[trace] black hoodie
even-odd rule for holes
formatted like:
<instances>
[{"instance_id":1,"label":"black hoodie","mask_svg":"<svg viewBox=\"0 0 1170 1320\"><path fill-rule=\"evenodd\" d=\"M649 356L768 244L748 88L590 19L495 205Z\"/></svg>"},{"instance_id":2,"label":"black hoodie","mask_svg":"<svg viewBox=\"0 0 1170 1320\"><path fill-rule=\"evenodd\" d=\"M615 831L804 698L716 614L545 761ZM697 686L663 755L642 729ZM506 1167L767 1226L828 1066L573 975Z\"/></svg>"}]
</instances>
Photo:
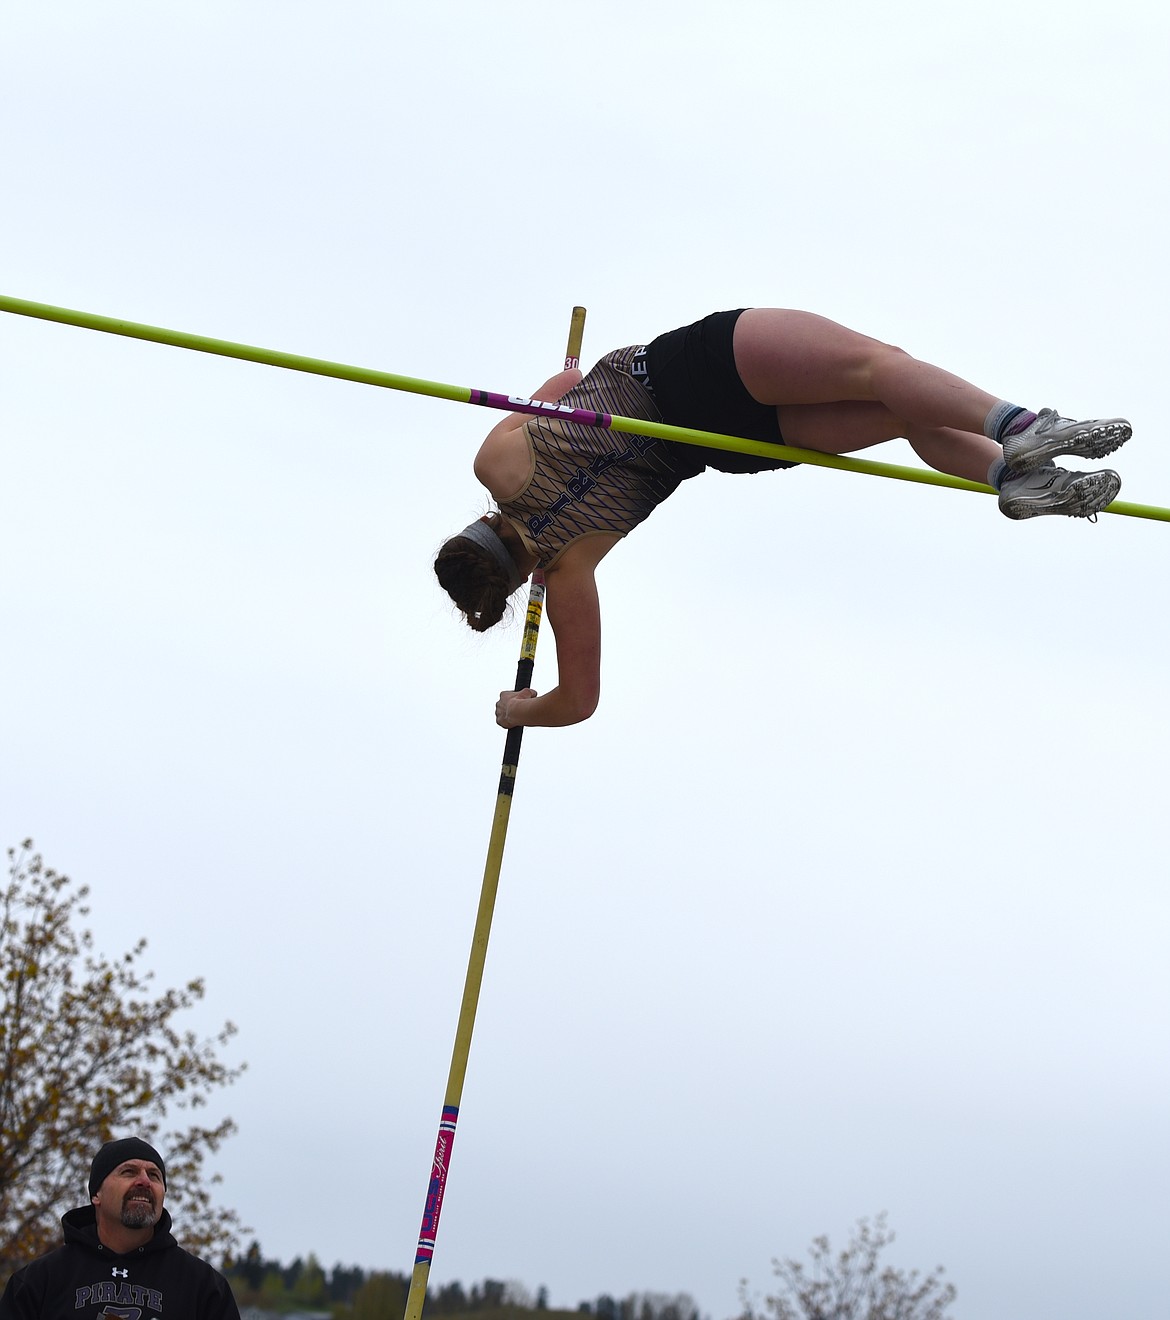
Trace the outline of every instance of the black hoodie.
<instances>
[{"instance_id":1,"label":"black hoodie","mask_svg":"<svg viewBox=\"0 0 1170 1320\"><path fill-rule=\"evenodd\" d=\"M207 1263L180 1248L172 1235L170 1214L163 1209L151 1240L130 1253L118 1254L103 1246L98 1238L94 1206L86 1206L70 1211L63 1217L64 1245L24 1266L12 1275L0 1301L0 1320L60 1320L67 1315L82 1320L116 1316L121 1320L239 1320L239 1311L227 1281Z\"/></svg>"}]
</instances>

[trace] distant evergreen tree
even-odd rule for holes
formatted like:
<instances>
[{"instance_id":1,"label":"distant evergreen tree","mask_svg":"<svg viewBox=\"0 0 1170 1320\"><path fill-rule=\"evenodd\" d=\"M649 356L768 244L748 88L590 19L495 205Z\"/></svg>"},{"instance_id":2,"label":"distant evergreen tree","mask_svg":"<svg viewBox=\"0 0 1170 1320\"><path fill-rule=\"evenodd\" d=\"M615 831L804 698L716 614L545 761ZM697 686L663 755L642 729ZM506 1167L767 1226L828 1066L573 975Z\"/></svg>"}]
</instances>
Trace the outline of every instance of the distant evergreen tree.
<instances>
[{"instance_id":1,"label":"distant evergreen tree","mask_svg":"<svg viewBox=\"0 0 1170 1320\"><path fill-rule=\"evenodd\" d=\"M294 1287L290 1290L294 1301L310 1309L322 1308L329 1300L325 1276L315 1256L311 1252L301 1271Z\"/></svg>"},{"instance_id":2,"label":"distant evergreen tree","mask_svg":"<svg viewBox=\"0 0 1170 1320\"><path fill-rule=\"evenodd\" d=\"M366 1279L355 1296L352 1313L352 1320L400 1320L405 1309L408 1280L403 1276L373 1272Z\"/></svg>"},{"instance_id":3,"label":"distant evergreen tree","mask_svg":"<svg viewBox=\"0 0 1170 1320\"><path fill-rule=\"evenodd\" d=\"M258 1290L261 1286L265 1271L264 1262L261 1248L259 1242L253 1239L243 1259L238 1264L234 1272L243 1276L248 1287L253 1290Z\"/></svg>"},{"instance_id":4,"label":"distant evergreen tree","mask_svg":"<svg viewBox=\"0 0 1170 1320\"><path fill-rule=\"evenodd\" d=\"M330 1273L328 1283L328 1293L331 1303L353 1304L357 1293L366 1281L366 1273L362 1268L355 1266L345 1267L336 1262Z\"/></svg>"},{"instance_id":5,"label":"distant evergreen tree","mask_svg":"<svg viewBox=\"0 0 1170 1320\"><path fill-rule=\"evenodd\" d=\"M473 1309L469 1304L469 1300L460 1282L456 1281L445 1285L436 1290L432 1297L428 1296L426 1308L442 1314L451 1314Z\"/></svg>"},{"instance_id":6,"label":"distant evergreen tree","mask_svg":"<svg viewBox=\"0 0 1170 1320\"><path fill-rule=\"evenodd\" d=\"M599 1320L619 1320L619 1307L615 1299L608 1295L602 1294L597 1297L594 1307L595 1313Z\"/></svg>"}]
</instances>

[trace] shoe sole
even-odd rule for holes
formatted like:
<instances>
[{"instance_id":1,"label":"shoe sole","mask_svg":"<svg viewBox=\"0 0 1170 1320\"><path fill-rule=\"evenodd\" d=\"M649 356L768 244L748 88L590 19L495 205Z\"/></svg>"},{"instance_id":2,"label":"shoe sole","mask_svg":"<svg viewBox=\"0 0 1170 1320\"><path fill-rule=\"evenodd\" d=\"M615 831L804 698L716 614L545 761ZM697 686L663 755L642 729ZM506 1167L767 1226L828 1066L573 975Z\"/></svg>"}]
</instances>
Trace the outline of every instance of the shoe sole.
<instances>
[{"instance_id":1,"label":"shoe sole","mask_svg":"<svg viewBox=\"0 0 1170 1320\"><path fill-rule=\"evenodd\" d=\"M1093 518L1111 504L1120 491L1121 482L1117 472L1107 471L1088 473L1067 484L1058 495L1036 496L1021 495L1013 499L1001 500L1000 507L1005 516L1014 520L1021 520L1044 515L1061 515L1073 517Z\"/></svg>"},{"instance_id":2,"label":"shoe sole","mask_svg":"<svg viewBox=\"0 0 1170 1320\"><path fill-rule=\"evenodd\" d=\"M1100 459L1119 449L1132 435L1132 427L1124 421L1111 421L1073 431L1045 440L1016 454L1012 452L1011 437L1004 444L1004 456L1011 471L1022 474L1033 471L1059 456L1073 456L1086 459Z\"/></svg>"}]
</instances>

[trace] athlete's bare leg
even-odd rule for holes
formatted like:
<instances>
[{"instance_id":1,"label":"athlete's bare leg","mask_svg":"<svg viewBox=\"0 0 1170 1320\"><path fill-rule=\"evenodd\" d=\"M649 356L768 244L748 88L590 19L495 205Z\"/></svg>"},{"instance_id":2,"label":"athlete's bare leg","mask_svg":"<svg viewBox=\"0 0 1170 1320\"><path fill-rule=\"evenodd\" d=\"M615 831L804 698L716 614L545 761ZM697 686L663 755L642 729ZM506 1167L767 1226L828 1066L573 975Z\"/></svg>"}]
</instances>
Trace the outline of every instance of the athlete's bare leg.
<instances>
[{"instance_id":1,"label":"athlete's bare leg","mask_svg":"<svg viewBox=\"0 0 1170 1320\"><path fill-rule=\"evenodd\" d=\"M934 469L986 485L991 465L1004 454L999 444L984 435L948 428L908 428L907 438L920 458Z\"/></svg>"},{"instance_id":2,"label":"athlete's bare leg","mask_svg":"<svg viewBox=\"0 0 1170 1320\"><path fill-rule=\"evenodd\" d=\"M937 470L985 484L990 465L1003 454L1002 448L986 436L952 429L913 426L896 417L883 404L845 401L836 403L781 405L776 410L784 443L827 453L849 453L897 438L906 438L922 460Z\"/></svg>"},{"instance_id":3,"label":"athlete's bare leg","mask_svg":"<svg viewBox=\"0 0 1170 1320\"><path fill-rule=\"evenodd\" d=\"M1000 399L949 373L912 357L901 350L809 312L755 307L744 312L736 323L733 340L736 365L747 389L757 401L776 405L829 403L847 400L883 403L890 413L910 426L951 429L980 435L988 414Z\"/></svg>"},{"instance_id":4,"label":"athlete's bare leg","mask_svg":"<svg viewBox=\"0 0 1170 1320\"><path fill-rule=\"evenodd\" d=\"M787 443L824 452L847 453L898 437L907 438L921 458L935 469L984 483L991 463L1004 452L998 444L982 434L982 424L998 399L952 374L913 358L899 349L809 312L755 307L744 312L736 323L733 342L737 368L746 388L757 401L776 405L782 434Z\"/></svg>"}]
</instances>

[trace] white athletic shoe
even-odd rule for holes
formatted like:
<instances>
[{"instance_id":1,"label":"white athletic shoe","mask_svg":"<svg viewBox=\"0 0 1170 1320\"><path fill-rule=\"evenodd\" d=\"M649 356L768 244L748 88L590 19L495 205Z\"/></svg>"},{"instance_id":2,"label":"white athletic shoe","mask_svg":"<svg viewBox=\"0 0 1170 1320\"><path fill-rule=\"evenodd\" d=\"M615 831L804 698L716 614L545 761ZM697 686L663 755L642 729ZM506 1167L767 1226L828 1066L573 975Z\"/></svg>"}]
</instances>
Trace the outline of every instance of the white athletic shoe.
<instances>
[{"instance_id":1,"label":"white athletic shoe","mask_svg":"<svg viewBox=\"0 0 1170 1320\"><path fill-rule=\"evenodd\" d=\"M1006 472L999 493L999 507L1006 517L1017 520L1052 514L1095 519L1118 495L1122 483L1117 473L1107 469L1085 472L1073 472L1049 464L1032 472L1022 473Z\"/></svg>"},{"instance_id":2,"label":"white athletic shoe","mask_svg":"<svg viewBox=\"0 0 1170 1320\"><path fill-rule=\"evenodd\" d=\"M1086 459L1099 459L1116 450L1132 436L1131 424L1124 419L1078 421L1062 417L1051 409L1043 409L1024 431L1006 438L1003 443L1004 458L1014 473L1031 472L1063 454Z\"/></svg>"}]
</instances>

